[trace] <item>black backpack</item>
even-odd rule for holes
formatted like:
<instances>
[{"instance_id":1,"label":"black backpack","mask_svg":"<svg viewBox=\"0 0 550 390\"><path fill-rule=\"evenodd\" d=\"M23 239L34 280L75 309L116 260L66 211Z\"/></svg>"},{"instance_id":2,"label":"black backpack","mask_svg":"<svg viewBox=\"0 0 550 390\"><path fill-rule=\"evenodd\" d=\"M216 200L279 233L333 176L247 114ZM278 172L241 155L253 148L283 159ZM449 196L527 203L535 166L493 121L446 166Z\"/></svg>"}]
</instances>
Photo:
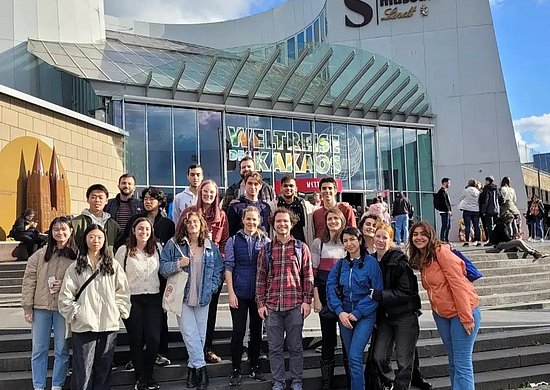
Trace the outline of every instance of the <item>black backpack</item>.
<instances>
[{"instance_id":1,"label":"black backpack","mask_svg":"<svg viewBox=\"0 0 550 390\"><path fill-rule=\"evenodd\" d=\"M444 197L441 191L438 191L433 194L434 209L442 211L441 210L445 209L445 202Z\"/></svg>"}]
</instances>

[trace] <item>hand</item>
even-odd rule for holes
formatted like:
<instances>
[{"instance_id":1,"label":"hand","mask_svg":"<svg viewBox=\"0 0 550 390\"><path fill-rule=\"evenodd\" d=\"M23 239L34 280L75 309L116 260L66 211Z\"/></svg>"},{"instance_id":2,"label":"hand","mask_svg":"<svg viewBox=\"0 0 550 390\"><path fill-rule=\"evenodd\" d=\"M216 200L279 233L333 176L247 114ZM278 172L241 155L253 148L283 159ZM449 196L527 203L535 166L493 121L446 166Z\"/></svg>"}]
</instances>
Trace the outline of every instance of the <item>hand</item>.
<instances>
[{"instance_id":1,"label":"hand","mask_svg":"<svg viewBox=\"0 0 550 390\"><path fill-rule=\"evenodd\" d=\"M352 314L350 313L348 316L349 321L352 321L357 322L357 318Z\"/></svg>"},{"instance_id":2,"label":"hand","mask_svg":"<svg viewBox=\"0 0 550 390\"><path fill-rule=\"evenodd\" d=\"M452 216L452 211L450 211L448 212L449 216Z\"/></svg>"},{"instance_id":3,"label":"hand","mask_svg":"<svg viewBox=\"0 0 550 390\"><path fill-rule=\"evenodd\" d=\"M258 313L261 319L264 320L265 320L268 315L268 311L267 307L263 306L265 307L258 308Z\"/></svg>"},{"instance_id":4,"label":"hand","mask_svg":"<svg viewBox=\"0 0 550 390\"><path fill-rule=\"evenodd\" d=\"M231 308L237 309L238 307L238 299L235 293L229 293L229 304Z\"/></svg>"},{"instance_id":5,"label":"hand","mask_svg":"<svg viewBox=\"0 0 550 390\"><path fill-rule=\"evenodd\" d=\"M353 329L353 327L350 322L349 319L349 313L343 312L342 311L339 315L339 319L342 325L347 328L349 329Z\"/></svg>"},{"instance_id":6,"label":"hand","mask_svg":"<svg viewBox=\"0 0 550 390\"><path fill-rule=\"evenodd\" d=\"M470 336L472 333L474 329L474 323L463 323L463 326L466 333Z\"/></svg>"},{"instance_id":7,"label":"hand","mask_svg":"<svg viewBox=\"0 0 550 390\"><path fill-rule=\"evenodd\" d=\"M320 301L318 300L314 300L314 311L315 313L319 313L321 311L323 307Z\"/></svg>"},{"instance_id":8,"label":"hand","mask_svg":"<svg viewBox=\"0 0 550 390\"><path fill-rule=\"evenodd\" d=\"M311 305L307 303L303 302L301 306L301 311L303 318L304 319L308 317L310 315L311 311Z\"/></svg>"},{"instance_id":9,"label":"hand","mask_svg":"<svg viewBox=\"0 0 550 390\"><path fill-rule=\"evenodd\" d=\"M32 324L33 319L33 315L32 313L30 314L24 314L24 318L27 323Z\"/></svg>"},{"instance_id":10,"label":"hand","mask_svg":"<svg viewBox=\"0 0 550 390\"><path fill-rule=\"evenodd\" d=\"M190 258L185 256L184 256L179 260L178 264L180 268L183 268L189 265L190 263Z\"/></svg>"},{"instance_id":11,"label":"hand","mask_svg":"<svg viewBox=\"0 0 550 390\"><path fill-rule=\"evenodd\" d=\"M52 285L51 289L50 289L52 293L58 293L60 290L62 283L62 281L60 280L55 280L53 284Z\"/></svg>"}]
</instances>

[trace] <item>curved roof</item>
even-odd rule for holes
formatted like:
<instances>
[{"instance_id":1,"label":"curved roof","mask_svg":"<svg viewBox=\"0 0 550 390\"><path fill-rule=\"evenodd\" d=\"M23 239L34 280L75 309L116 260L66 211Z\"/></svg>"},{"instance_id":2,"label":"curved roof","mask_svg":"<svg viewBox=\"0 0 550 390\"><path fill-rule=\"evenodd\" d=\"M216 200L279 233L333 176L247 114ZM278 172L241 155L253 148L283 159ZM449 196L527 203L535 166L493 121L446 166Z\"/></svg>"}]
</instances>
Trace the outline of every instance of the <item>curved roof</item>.
<instances>
[{"instance_id":1,"label":"curved roof","mask_svg":"<svg viewBox=\"0 0 550 390\"><path fill-rule=\"evenodd\" d=\"M321 43L309 43L296 48L295 59L288 58L282 45L269 45L221 50L190 44L111 31L107 31L107 41L94 44L82 44L28 40L28 51L49 64L61 70L89 80L138 87L145 96L155 96L155 91L171 91L173 99L184 98L190 100L292 111L336 114L342 116L359 117L407 121L433 117L431 104L425 89L417 78L403 67L377 54L344 46Z\"/></svg>"}]
</instances>

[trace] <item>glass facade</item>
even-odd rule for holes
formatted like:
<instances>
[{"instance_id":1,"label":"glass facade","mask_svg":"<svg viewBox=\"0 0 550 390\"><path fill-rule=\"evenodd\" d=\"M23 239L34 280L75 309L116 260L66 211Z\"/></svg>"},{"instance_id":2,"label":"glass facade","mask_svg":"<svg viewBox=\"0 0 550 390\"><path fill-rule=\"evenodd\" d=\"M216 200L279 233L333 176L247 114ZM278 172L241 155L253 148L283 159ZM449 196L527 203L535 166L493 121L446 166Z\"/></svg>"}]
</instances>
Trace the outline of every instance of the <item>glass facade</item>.
<instances>
[{"instance_id":1,"label":"glass facade","mask_svg":"<svg viewBox=\"0 0 550 390\"><path fill-rule=\"evenodd\" d=\"M123 102L121 110L113 110L114 121L122 121L129 136L126 148L126 169L136 175L138 187L153 185L161 187L169 193L179 192L187 183L186 174L189 164L198 163L204 167L205 177L214 179L223 189L239 179L238 161L246 155L253 155L257 168L268 182L272 183L288 173L298 178L318 178L332 176L342 180L344 193L362 194L365 204L378 192L387 191L390 203L398 191L405 191L416 209L415 216L434 221L433 208L433 183L431 130L422 129L354 124L242 114L218 111Z\"/></svg>"}]
</instances>

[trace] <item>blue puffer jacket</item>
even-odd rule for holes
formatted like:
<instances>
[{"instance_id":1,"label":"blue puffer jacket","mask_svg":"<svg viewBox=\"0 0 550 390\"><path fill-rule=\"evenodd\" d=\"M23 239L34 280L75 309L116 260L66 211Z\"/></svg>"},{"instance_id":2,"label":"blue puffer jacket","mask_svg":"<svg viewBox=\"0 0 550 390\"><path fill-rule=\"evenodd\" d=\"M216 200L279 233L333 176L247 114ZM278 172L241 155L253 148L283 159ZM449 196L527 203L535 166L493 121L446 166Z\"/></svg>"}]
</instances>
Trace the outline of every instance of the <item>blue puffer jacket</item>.
<instances>
[{"instance_id":1,"label":"blue puffer jacket","mask_svg":"<svg viewBox=\"0 0 550 390\"><path fill-rule=\"evenodd\" d=\"M253 241L250 246L247 237L242 228L232 237L228 241L225 250L226 255L224 263L226 271L232 272L233 286L234 291L238 298L245 299L254 299L255 297L257 266L258 255L261 249L266 243L270 241L268 237L263 234L256 234L248 239Z\"/></svg>"},{"instance_id":2,"label":"blue puffer jacket","mask_svg":"<svg viewBox=\"0 0 550 390\"><path fill-rule=\"evenodd\" d=\"M270 231L269 219L271 214L271 209L268 203L262 200L254 202L241 195L238 202L231 204L227 212L227 216L229 227L229 235L232 236L236 234L239 230L243 228L242 217L242 211L249 206L254 206L260 211L261 219L260 228L269 235Z\"/></svg>"},{"instance_id":3,"label":"blue puffer jacket","mask_svg":"<svg viewBox=\"0 0 550 390\"><path fill-rule=\"evenodd\" d=\"M209 304L213 293L217 292L223 281L222 272L223 274L223 263L221 255L218 249L210 240L206 239L204 243L205 248L201 287L199 298L199 306L203 307ZM167 278L178 272L178 263L182 256L176 246L175 240L171 239L165 245L161 254L160 261L159 271L161 275ZM185 256L189 256L189 247L186 241L179 247ZM189 287L189 279L184 289L184 303L188 301ZM182 269L190 274L190 265Z\"/></svg>"},{"instance_id":4,"label":"blue puffer jacket","mask_svg":"<svg viewBox=\"0 0 550 390\"><path fill-rule=\"evenodd\" d=\"M353 314L358 321L363 318L371 316L375 317L378 302L369 297L369 291L371 288L375 290L383 289L383 279L381 271L377 261L373 256L368 255L363 258L363 264L361 267L361 259L355 259L350 268L350 262L346 259L343 260L339 281L337 280L338 276L338 266L334 266L327 279L327 303L330 309L338 315L342 312L347 312ZM339 297L337 291L339 290L343 291L343 298Z\"/></svg>"}]
</instances>

